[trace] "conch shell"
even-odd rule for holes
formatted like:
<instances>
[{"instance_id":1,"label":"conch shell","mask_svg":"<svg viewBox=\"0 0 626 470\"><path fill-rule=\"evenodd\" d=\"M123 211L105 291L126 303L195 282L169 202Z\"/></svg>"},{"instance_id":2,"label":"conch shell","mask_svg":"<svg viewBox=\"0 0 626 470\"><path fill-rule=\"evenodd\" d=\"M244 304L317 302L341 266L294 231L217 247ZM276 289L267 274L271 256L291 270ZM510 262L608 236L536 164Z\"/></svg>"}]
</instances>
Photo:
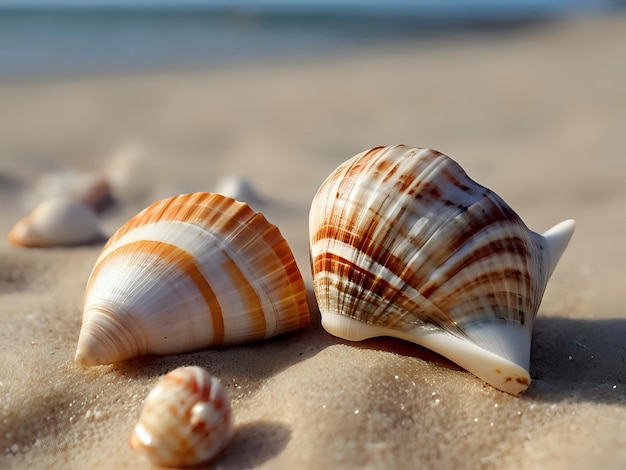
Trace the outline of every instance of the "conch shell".
<instances>
[{"instance_id":1,"label":"conch shell","mask_svg":"<svg viewBox=\"0 0 626 470\"><path fill-rule=\"evenodd\" d=\"M196 465L214 458L226 448L231 441L234 434L234 420L229 398L226 390L216 377L212 377L205 369L195 366L179 367L165 375L150 392L146 399L137 424L130 439L131 448L144 452L154 465L175 467Z\"/></svg>"},{"instance_id":2,"label":"conch shell","mask_svg":"<svg viewBox=\"0 0 626 470\"><path fill-rule=\"evenodd\" d=\"M112 236L104 247L90 276L85 294L83 318L75 359L85 365L108 364L147 354L168 354L265 339L306 326L310 320L304 282L289 246L277 228L244 203L214 193L195 193L177 196L156 202L131 219Z\"/></svg>"},{"instance_id":3,"label":"conch shell","mask_svg":"<svg viewBox=\"0 0 626 470\"><path fill-rule=\"evenodd\" d=\"M8 238L11 243L27 247L53 247L78 245L93 242L103 238L103 233L96 213L80 201L64 196L59 196L42 201L29 215L18 221L8 234Z\"/></svg>"},{"instance_id":4,"label":"conch shell","mask_svg":"<svg viewBox=\"0 0 626 470\"><path fill-rule=\"evenodd\" d=\"M529 230L516 213L495 193L473 181L455 161L436 151L399 145L368 150L343 163L323 183L313 200L309 219L311 260L315 292L321 313L323 327L332 334L353 341L379 336L392 336L422 345L448 358L500 390L516 395L526 389L530 382L529 368L530 346L533 325L547 282L575 230L573 220L565 221L541 235Z\"/></svg>"}]
</instances>

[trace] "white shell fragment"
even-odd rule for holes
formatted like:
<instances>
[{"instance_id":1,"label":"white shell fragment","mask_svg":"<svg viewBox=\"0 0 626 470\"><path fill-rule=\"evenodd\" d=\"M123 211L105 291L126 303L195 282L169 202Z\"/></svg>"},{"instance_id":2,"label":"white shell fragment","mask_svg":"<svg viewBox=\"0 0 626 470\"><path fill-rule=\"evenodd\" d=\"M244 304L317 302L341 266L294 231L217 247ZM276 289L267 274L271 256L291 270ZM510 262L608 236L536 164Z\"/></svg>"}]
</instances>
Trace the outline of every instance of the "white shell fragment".
<instances>
[{"instance_id":1,"label":"white shell fragment","mask_svg":"<svg viewBox=\"0 0 626 470\"><path fill-rule=\"evenodd\" d=\"M148 354L171 354L265 339L309 325L310 318L304 282L289 246L277 227L269 223L262 214L254 211L246 204L214 193L193 193L157 201L125 224L112 236L104 247L91 273L85 293L82 324L75 359L85 365L109 364Z\"/></svg>"},{"instance_id":2,"label":"white shell fragment","mask_svg":"<svg viewBox=\"0 0 626 470\"><path fill-rule=\"evenodd\" d=\"M77 200L67 197L57 197L45 201L36 207L32 213L19 221L8 234L8 240L14 244L29 247L49 247L78 245L96 241L104 237L96 214L89 208Z\"/></svg>"},{"instance_id":3,"label":"white shell fragment","mask_svg":"<svg viewBox=\"0 0 626 470\"><path fill-rule=\"evenodd\" d=\"M498 389L516 395L526 389L530 383L529 366L531 336L534 322L547 282L574 232L574 221L565 221L542 235L529 230L516 213L496 194L472 180L455 161L436 151L399 145L394 147L378 147L362 153L342 164L323 183L313 201L310 213L310 250L315 292L321 312L323 327L333 335L356 341L378 336L393 336L422 345L450 359Z\"/></svg>"},{"instance_id":4,"label":"white shell fragment","mask_svg":"<svg viewBox=\"0 0 626 470\"><path fill-rule=\"evenodd\" d=\"M214 459L228 446L234 436L234 420L229 398L226 390L217 378L213 377L205 370L197 366L179 367L163 376L147 396L137 424L130 439L131 447L146 454L154 465L173 467L196 465Z\"/></svg>"}]
</instances>

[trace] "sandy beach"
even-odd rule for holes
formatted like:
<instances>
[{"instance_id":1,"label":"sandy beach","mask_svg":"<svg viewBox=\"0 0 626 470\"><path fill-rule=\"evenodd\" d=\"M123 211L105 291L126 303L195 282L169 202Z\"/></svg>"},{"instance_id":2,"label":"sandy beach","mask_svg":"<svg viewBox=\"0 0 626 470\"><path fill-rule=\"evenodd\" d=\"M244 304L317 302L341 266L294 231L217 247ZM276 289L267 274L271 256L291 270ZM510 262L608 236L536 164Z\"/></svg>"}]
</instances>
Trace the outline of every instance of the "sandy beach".
<instances>
[{"instance_id":1,"label":"sandy beach","mask_svg":"<svg viewBox=\"0 0 626 470\"><path fill-rule=\"evenodd\" d=\"M74 363L84 289L103 242L71 248L33 249L17 247L0 238L0 468L151 468L145 457L131 450L128 441L146 395L161 375L181 365L201 365L220 379L231 395L237 428L232 446L207 468L315 468L620 469L626 467L626 311L623 294L626 277L626 251L622 244L626 227L626 162L623 141L626 125L626 17L611 18L578 18L498 30L465 31L439 38L389 43L319 58L272 60L215 68L0 82L0 233L5 233L41 199L41 177L69 170L122 174L113 206L100 217L109 236L130 217L157 199L184 192L215 191L223 179L234 175L248 178L263 200L254 206L279 227L291 246L308 288L312 322L308 328L263 342L162 357L137 358L121 364L86 368ZM400 144L437 149L458 161L472 178L496 192L538 233L565 219L576 219L576 232L548 286L535 325L531 353L531 387L518 398L496 390L449 361L419 346L386 337L352 344L323 331L312 290L308 250L308 211L318 186L340 163L371 146Z\"/></svg>"}]
</instances>

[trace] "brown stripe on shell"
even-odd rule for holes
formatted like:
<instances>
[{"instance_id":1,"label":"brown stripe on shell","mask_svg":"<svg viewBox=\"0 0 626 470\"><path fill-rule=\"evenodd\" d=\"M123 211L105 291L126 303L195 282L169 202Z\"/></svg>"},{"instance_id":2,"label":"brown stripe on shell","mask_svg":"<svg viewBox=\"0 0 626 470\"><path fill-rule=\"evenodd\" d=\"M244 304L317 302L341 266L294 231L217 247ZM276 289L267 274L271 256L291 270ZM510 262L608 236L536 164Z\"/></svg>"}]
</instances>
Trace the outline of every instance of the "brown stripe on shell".
<instances>
[{"instance_id":1,"label":"brown stripe on shell","mask_svg":"<svg viewBox=\"0 0 626 470\"><path fill-rule=\"evenodd\" d=\"M406 260L397 256L389 249L384 244L380 244L370 237L365 236L360 238L353 232L349 232L340 228L327 225L320 230L324 231L324 235L316 235L313 239L327 239L336 240L356 248L363 254L373 261L379 264L397 276L402 278L407 269ZM366 266L362 263L358 269L365 270L371 266ZM315 267L314 274L321 272ZM385 237L381 237L381 241L388 239Z\"/></svg>"},{"instance_id":2,"label":"brown stripe on shell","mask_svg":"<svg viewBox=\"0 0 626 470\"><path fill-rule=\"evenodd\" d=\"M325 225L312 238L317 241L327 238L339 241L355 247L362 253L404 280L408 284L420 291L422 295L428 298L439 289L440 284L428 277L433 268L443 265L455 251L461 249L461 244L456 245L452 242L459 240L454 238L450 243L441 245L439 250L432 253L429 264L423 264L416 269L407 264L405 258L397 256L385 245L386 236L374 241L368 232L361 238L355 233L330 225ZM468 256L460 259L453 265L448 267L444 281L458 274L465 269L471 270L471 265L484 258L502 253L507 253L518 259L518 268L524 270L526 277L530 281L530 277L527 272L524 260L530 255L529 251L532 241L527 238L523 240L519 231L519 236L499 238L482 247L478 247L468 250ZM409 239L416 251L427 242L418 238ZM487 227L471 227L471 224L463 224L465 228L469 227L479 232ZM463 242L478 234L467 232ZM495 225L499 220L484 221ZM497 279L498 273L493 273L493 279ZM370 224L369 229L376 224ZM400 235L409 238L406 234Z\"/></svg>"},{"instance_id":3,"label":"brown stripe on shell","mask_svg":"<svg viewBox=\"0 0 626 470\"><path fill-rule=\"evenodd\" d=\"M239 255L242 263L247 263L258 268L257 272L264 272L263 278L251 280L255 290L264 289L266 295L272 298L272 306L279 321L276 326L276 331L297 329L310 323L310 315L306 298L306 288L292 252L288 244L277 227L267 221L263 214L255 212L245 206L250 212L241 210L238 219L239 226L231 227L232 235L237 237L236 243L240 251ZM297 314L292 316L278 315L280 311L287 308L293 309Z\"/></svg>"},{"instance_id":4,"label":"brown stripe on shell","mask_svg":"<svg viewBox=\"0 0 626 470\"><path fill-rule=\"evenodd\" d=\"M224 338L224 325L221 308L213 290L200 271L193 256L187 252L171 244L156 241L142 240L126 244L113 250L104 257L99 259L91 274L86 291L89 292L91 285L97 278L101 269L112 259L126 256L131 253L141 252L157 257L162 264L171 270L178 269L191 280L202 295L206 303L208 311L211 317L213 328L213 345L222 345Z\"/></svg>"},{"instance_id":5,"label":"brown stripe on shell","mask_svg":"<svg viewBox=\"0 0 626 470\"><path fill-rule=\"evenodd\" d=\"M458 288L458 292L463 292L464 303L463 308L465 313L471 313L470 306L475 304L479 307L473 310L479 311L483 307L479 304L486 301L492 306L492 310L485 313L494 318L500 318L502 313L503 308L513 308L515 311L518 307L511 305L511 299L516 298L515 305L519 306L528 312L533 300L524 294L524 292L512 292L504 288L503 280L510 279L527 284L531 282L528 274L514 269L507 269L483 273L482 275L472 277L464 284ZM456 292L434 299L439 307L448 311L452 310L456 307L454 298ZM463 321L471 321L471 318L464 318ZM485 291L491 292L485 296Z\"/></svg>"},{"instance_id":6,"label":"brown stripe on shell","mask_svg":"<svg viewBox=\"0 0 626 470\"><path fill-rule=\"evenodd\" d=\"M517 292L504 296L499 292L494 293L494 302L506 301L502 308L509 308L510 298L517 297L516 305L521 302L529 313L536 312L544 283L543 275L538 280L529 274L530 264L540 259L540 248L516 213L494 193L470 179L458 164L439 152L397 146L389 148L376 148L355 157L338 168L323 184L315 198L314 204L326 203L322 222L312 229L311 243L323 246L325 239L336 240L354 247L368 258L386 268L440 307L438 321L450 321L455 294L445 299L438 298L439 283L457 275L471 274L472 266L487 256L503 255L514 265L506 272L490 272L484 284L501 285L515 271L522 278ZM367 261L342 259L335 253L312 253L313 279L325 270L362 284L364 290L385 298L390 304L405 304L407 286L399 290L374 273L368 273ZM465 245L487 230L501 230L504 238L477 249ZM448 261L453 254L465 247L469 254L445 269L449 271L440 281L430 279L430 274ZM416 232L414 226L426 217L441 218L445 216L446 220L442 225L428 223ZM373 206L365 207L370 192L381 187L381 194ZM385 219L387 212L397 203L400 195L404 198L393 219ZM418 266L406 262L418 249L424 257ZM336 184L339 189L334 199L323 192ZM356 306L367 293L349 293ZM405 239L405 248L399 252L392 242L397 239ZM454 292L473 288L469 280ZM367 312L354 312L348 314L364 317ZM493 316L499 315L498 308L494 308ZM413 157L416 162L405 162Z\"/></svg>"},{"instance_id":7,"label":"brown stripe on shell","mask_svg":"<svg viewBox=\"0 0 626 470\"><path fill-rule=\"evenodd\" d=\"M112 245L126 234L138 227L162 221L182 221L209 228L219 220L223 224L234 223L238 220L244 220L253 216L255 212L246 204L218 194L217 193L199 193L185 194L158 201L154 203L133 217L110 238L105 247Z\"/></svg>"},{"instance_id":8,"label":"brown stripe on shell","mask_svg":"<svg viewBox=\"0 0 626 470\"><path fill-rule=\"evenodd\" d=\"M386 150L386 147L375 147L349 160L341 167L337 169L336 174L345 171L345 178L347 178L358 175L362 172L364 167L367 167L372 160L377 157Z\"/></svg>"},{"instance_id":9,"label":"brown stripe on shell","mask_svg":"<svg viewBox=\"0 0 626 470\"><path fill-rule=\"evenodd\" d=\"M510 237L491 241L486 245L468 250L468 256L461 258L453 265L448 267L445 273L445 280L450 279L462 272L464 270L471 270L473 264L485 258L496 256L500 254L507 253L519 259L520 268L525 267L523 264L523 257L527 256L528 252L526 247L527 243L519 237ZM423 295L430 298L441 287L440 283L432 279L427 279L425 283L421 284L420 291ZM530 282L528 273L525 270L523 277ZM501 273L493 273L493 278L496 278ZM406 282L411 282L412 278L408 278Z\"/></svg>"},{"instance_id":10,"label":"brown stripe on shell","mask_svg":"<svg viewBox=\"0 0 626 470\"><path fill-rule=\"evenodd\" d=\"M349 316L359 319L365 322L382 326L391 327L397 324L414 326L421 323L426 323L435 320L443 323L453 321L445 313L425 299L421 302L406 295L385 279L377 276L371 272L340 256L330 253L322 253L313 260L316 273L328 272L346 280L345 285L334 286L342 298L351 297L355 303L364 296L370 294L374 296L371 300L373 306L382 303L389 304L389 292L396 293L394 305L403 309L405 317L393 317L382 309L380 317L372 317L369 311L365 308L358 311L350 312ZM358 285L352 289L347 289L348 281ZM323 298L320 302L324 302Z\"/></svg>"},{"instance_id":11,"label":"brown stripe on shell","mask_svg":"<svg viewBox=\"0 0 626 470\"><path fill-rule=\"evenodd\" d=\"M204 227L208 230L227 235L229 239L237 238L237 246L246 251L246 256L256 253L264 253L263 241L277 257L272 259L271 252L264 256L264 261L257 263L264 273L269 267L276 272L275 276L279 277L281 268L286 274L288 280L280 290L272 295L280 300L284 294L294 302L298 313L293 329L307 325L311 319L306 301L305 286L289 246L277 227L267 221L263 214L257 213L246 204L216 193L194 193L177 196L156 202L131 219L107 243L108 247L137 227L163 221L182 221ZM280 324L277 329L283 328Z\"/></svg>"},{"instance_id":12,"label":"brown stripe on shell","mask_svg":"<svg viewBox=\"0 0 626 470\"><path fill-rule=\"evenodd\" d=\"M251 323L249 332L242 333L238 340L247 341L253 339L265 338L266 322L263 306L261 301L255 290L234 261L228 258L221 266L225 273L230 279L233 284L237 286L238 295L245 306L245 310Z\"/></svg>"}]
</instances>

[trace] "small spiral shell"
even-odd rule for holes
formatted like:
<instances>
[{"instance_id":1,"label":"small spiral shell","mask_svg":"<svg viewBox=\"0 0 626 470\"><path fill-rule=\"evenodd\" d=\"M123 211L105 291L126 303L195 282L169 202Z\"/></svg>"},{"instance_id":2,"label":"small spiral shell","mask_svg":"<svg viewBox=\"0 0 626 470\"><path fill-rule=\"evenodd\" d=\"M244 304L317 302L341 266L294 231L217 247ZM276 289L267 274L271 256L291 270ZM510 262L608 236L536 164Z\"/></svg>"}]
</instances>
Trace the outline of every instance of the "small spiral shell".
<instances>
[{"instance_id":1,"label":"small spiral shell","mask_svg":"<svg viewBox=\"0 0 626 470\"><path fill-rule=\"evenodd\" d=\"M234 434L234 420L229 398L226 390L217 378L213 377L205 370L197 366L179 367L165 375L151 391L146 399L138 422L133 431L130 441L131 448L144 452L155 465L174 467L196 465L213 459L227 447Z\"/></svg>"}]
</instances>

